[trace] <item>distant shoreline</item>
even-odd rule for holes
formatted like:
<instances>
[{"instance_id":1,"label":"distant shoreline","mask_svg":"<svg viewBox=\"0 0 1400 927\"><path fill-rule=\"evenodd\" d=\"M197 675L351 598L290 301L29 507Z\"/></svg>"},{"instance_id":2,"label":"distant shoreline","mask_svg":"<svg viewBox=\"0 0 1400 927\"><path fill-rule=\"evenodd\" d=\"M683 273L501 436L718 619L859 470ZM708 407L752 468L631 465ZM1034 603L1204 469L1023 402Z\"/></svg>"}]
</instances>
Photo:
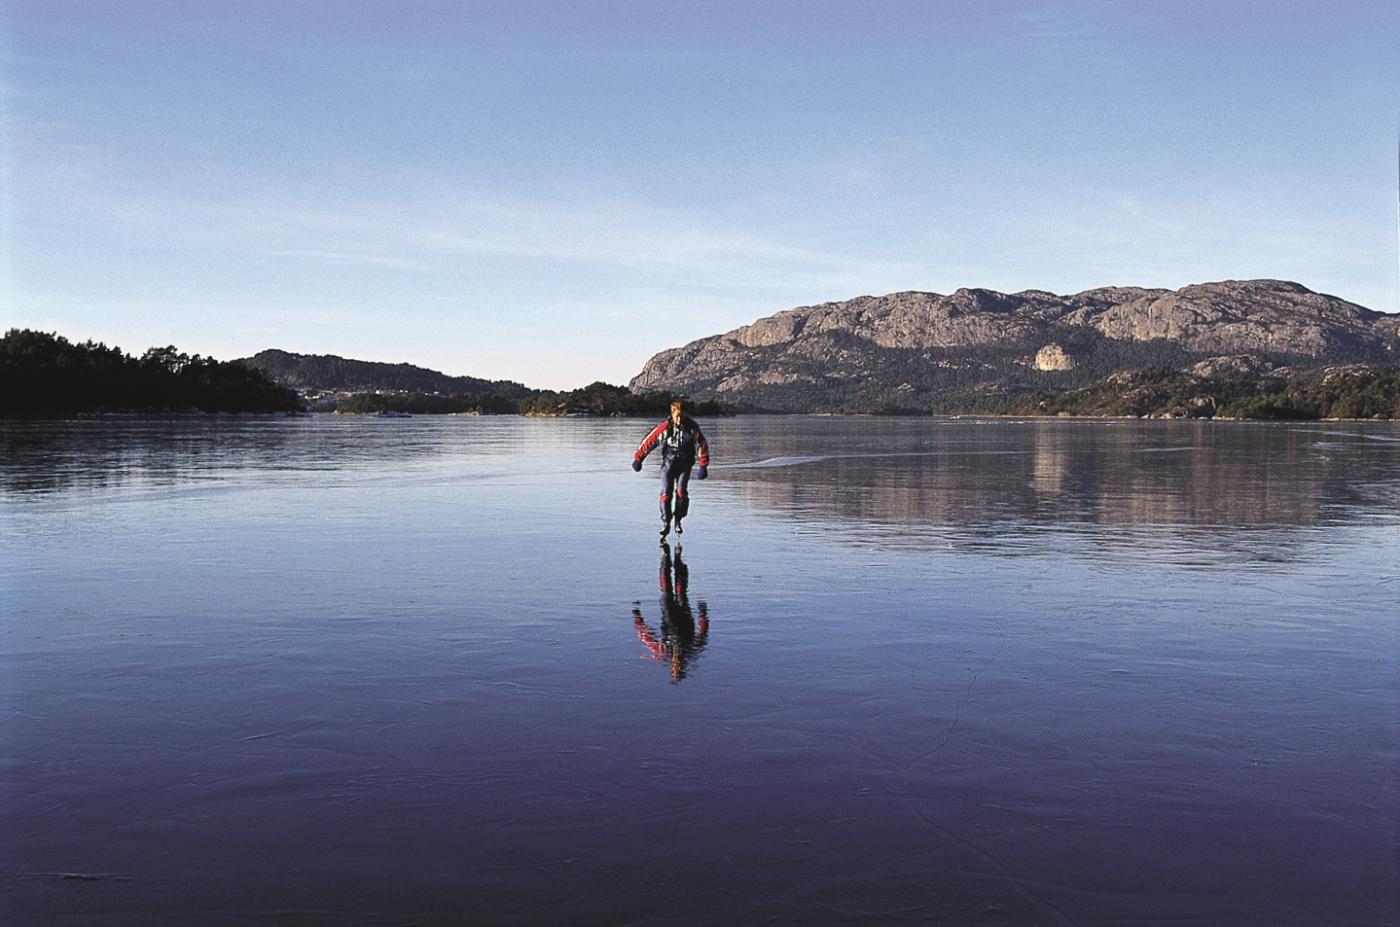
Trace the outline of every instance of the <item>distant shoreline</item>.
<instances>
[{"instance_id":1,"label":"distant shoreline","mask_svg":"<svg viewBox=\"0 0 1400 927\"><path fill-rule=\"evenodd\" d=\"M722 393L730 399L699 398L665 389L635 389L598 382L567 392L530 390L511 381L468 381L402 365L385 365L336 357L275 354L293 370L244 366L252 360L223 362L179 352L174 347L152 348L138 358L93 342L75 344L56 334L14 329L0 339L0 417L67 419L72 417L270 415L328 412L386 417L459 414L540 417L665 417L673 400L684 401L694 417L806 414L914 418L946 417L1290 421L1367 421L1400 419L1400 368L1371 363L1259 370L1235 365L1124 368L1072 386L1026 379L1005 383L979 381L953 389L906 383L892 393L868 378L805 377L799 390L790 383L777 391L760 383ZM706 380L695 385L699 397L712 396L723 383ZM467 385L484 391L463 393Z\"/></svg>"},{"instance_id":2,"label":"distant shoreline","mask_svg":"<svg viewBox=\"0 0 1400 927\"><path fill-rule=\"evenodd\" d=\"M626 419L649 421L655 416L645 414L599 414L583 412L557 414L537 413L423 413L384 416L377 413L340 413L328 411L289 412L198 412L108 411L104 412L85 412L63 416L0 416L0 424L58 422L143 422L164 421L273 420L327 418L352 420L417 418L434 419L461 418L585 419L590 420ZM1103 422L1126 423L1146 422L1220 424L1388 423L1398 419L1379 417L1259 418L1221 416L1192 418L1186 417L1115 415L1044 415L997 413L902 413L741 411L700 418L775 417L799 418L933 420L990 420L1006 422Z\"/></svg>"}]
</instances>

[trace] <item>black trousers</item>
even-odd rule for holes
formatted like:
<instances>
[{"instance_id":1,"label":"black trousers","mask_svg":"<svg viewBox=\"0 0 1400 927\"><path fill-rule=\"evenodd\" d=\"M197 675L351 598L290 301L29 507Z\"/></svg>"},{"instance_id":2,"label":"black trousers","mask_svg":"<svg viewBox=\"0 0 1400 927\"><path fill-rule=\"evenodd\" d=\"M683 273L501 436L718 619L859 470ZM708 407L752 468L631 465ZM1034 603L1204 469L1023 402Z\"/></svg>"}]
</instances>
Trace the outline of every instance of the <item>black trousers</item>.
<instances>
[{"instance_id":1,"label":"black trousers","mask_svg":"<svg viewBox=\"0 0 1400 927\"><path fill-rule=\"evenodd\" d=\"M694 460L683 461L679 459L663 459L660 474L661 481L660 506L660 517L664 520L684 518L688 511L688 496L687 489Z\"/></svg>"}]
</instances>

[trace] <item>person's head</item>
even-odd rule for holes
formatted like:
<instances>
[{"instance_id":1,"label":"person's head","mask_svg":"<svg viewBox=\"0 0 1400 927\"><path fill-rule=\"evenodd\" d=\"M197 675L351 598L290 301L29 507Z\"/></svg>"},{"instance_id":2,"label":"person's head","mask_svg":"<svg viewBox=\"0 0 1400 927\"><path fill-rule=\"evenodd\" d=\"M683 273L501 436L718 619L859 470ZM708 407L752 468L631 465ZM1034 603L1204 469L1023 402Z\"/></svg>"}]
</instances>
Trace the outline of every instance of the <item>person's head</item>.
<instances>
[{"instance_id":1,"label":"person's head","mask_svg":"<svg viewBox=\"0 0 1400 927\"><path fill-rule=\"evenodd\" d=\"M684 406L682 400L673 400L670 405L670 417L672 421L678 424L680 423L684 414Z\"/></svg>"}]
</instances>

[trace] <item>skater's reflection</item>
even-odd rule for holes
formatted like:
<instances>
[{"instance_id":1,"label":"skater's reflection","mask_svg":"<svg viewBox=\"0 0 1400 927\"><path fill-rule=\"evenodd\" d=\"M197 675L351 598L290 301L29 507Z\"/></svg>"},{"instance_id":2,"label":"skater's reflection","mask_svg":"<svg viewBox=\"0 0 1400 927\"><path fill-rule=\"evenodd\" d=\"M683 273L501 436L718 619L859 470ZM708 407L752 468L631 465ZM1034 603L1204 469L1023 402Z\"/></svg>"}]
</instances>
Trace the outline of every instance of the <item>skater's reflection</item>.
<instances>
[{"instance_id":1,"label":"skater's reflection","mask_svg":"<svg viewBox=\"0 0 1400 927\"><path fill-rule=\"evenodd\" d=\"M678 682L686 676L687 668L699 655L707 643L709 623L706 602L698 602L698 618L693 614L687 593L688 568L682 559L680 545L676 547L673 557L669 543L663 542L659 577L661 622L659 633L654 632L644 620L639 603L634 603L633 614L634 626L651 659L668 664L672 682Z\"/></svg>"}]
</instances>

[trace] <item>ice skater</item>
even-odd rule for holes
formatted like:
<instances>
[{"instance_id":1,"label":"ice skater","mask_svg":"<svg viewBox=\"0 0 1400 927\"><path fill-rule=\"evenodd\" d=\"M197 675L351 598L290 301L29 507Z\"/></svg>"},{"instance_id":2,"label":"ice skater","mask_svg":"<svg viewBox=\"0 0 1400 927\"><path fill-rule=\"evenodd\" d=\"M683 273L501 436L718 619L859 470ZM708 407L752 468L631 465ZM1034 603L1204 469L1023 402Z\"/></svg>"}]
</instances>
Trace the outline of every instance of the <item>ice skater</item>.
<instances>
[{"instance_id":1,"label":"ice skater","mask_svg":"<svg viewBox=\"0 0 1400 927\"><path fill-rule=\"evenodd\" d=\"M632 462L632 468L640 473L643 460L658 445L662 447L660 510L661 521L660 536L664 542L673 523L678 536L683 533L682 521L688 513L688 485L693 467L696 480L706 479L709 459L708 445L699 425L685 413L685 407L681 400L674 400L670 407L670 417L655 427L639 445Z\"/></svg>"}]
</instances>

